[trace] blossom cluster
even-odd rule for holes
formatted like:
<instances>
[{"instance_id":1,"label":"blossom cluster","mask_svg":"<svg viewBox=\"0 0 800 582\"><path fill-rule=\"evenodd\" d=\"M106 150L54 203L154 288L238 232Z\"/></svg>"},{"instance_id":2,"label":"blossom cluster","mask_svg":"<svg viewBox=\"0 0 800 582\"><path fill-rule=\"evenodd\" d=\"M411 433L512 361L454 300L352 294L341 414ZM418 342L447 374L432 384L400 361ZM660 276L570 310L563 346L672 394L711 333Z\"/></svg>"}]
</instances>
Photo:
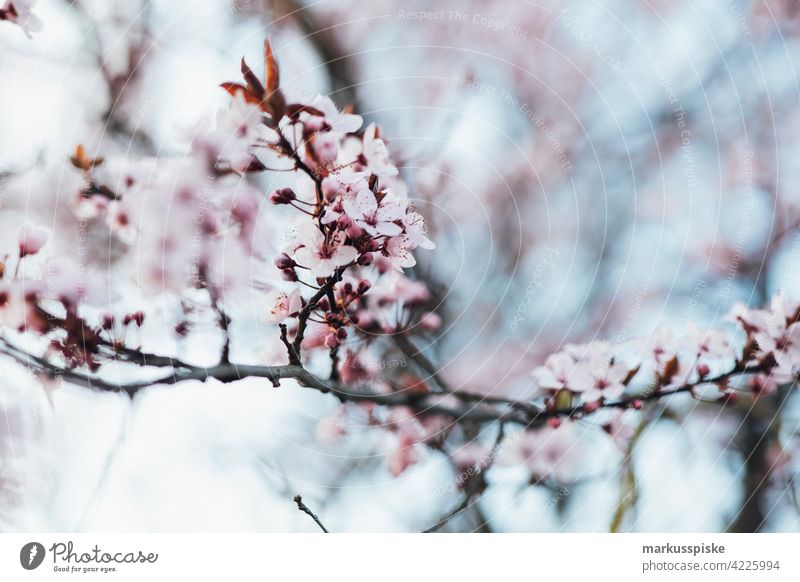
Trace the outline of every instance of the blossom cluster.
<instances>
[{"instance_id":1,"label":"blossom cluster","mask_svg":"<svg viewBox=\"0 0 800 582\"><path fill-rule=\"evenodd\" d=\"M207 305L220 313L229 293L254 287L267 292L260 297L266 322L276 324L292 319L297 348L337 349L355 328L366 340L419 323L427 329L437 326L437 316L422 309L431 296L426 286L401 272L416 263L412 252L418 247L433 248L420 214L416 212L376 125L361 130L363 122L360 116L338 110L330 98L320 96L306 103L287 103L280 90L277 65L268 42L265 47L266 82L262 84L243 61L244 84L222 84L232 96L231 106L218 114L214 128L202 128L192 136L189 154L181 158L107 159L90 155L85 147L77 146L63 184L73 219L92 237L107 242L108 254L97 261L120 263L115 268L146 297L152 293L180 295L199 289L209 292ZM43 248L50 232L29 223L20 228L18 255L3 262L4 268L17 265L2 281L0 315L11 329L48 335L70 366L95 365L101 347L123 347L126 327L142 322L146 302L138 309L115 313L116 286L93 279L99 270L78 265L57 242L42 259L44 269L19 269ZM298 214L283 237L285 243L276 256L270 254L272 224L262 220L262 204L283 206ZM296 177L293 186L265 192L243 176L265 171L268 164L281 164ZM360 349L350 346L334 373L352 377ZM74 343L70 334L90 338L77 350L65 348ZM112 290L99 298L92 288ZM195 296L188 309L198 309ZM186 334L185 324L175 330Z\"/></svg>"},{"instance_id":2,"label":"blossom cluster","mask_svg":"<svg viewBox=\"0 0 800 582\"><path fill-rule=\"evenodd\" d=\"M544 397L550 410L561 410L576 407L590 413L609 403L622 404L632 407L642 406L638 394L652 395L683 387L715 385L721 390L721 398L728 399L734 394L734 376L747 375L749 388L757 395L774 392L777 386L792 382L800 370L800 303L790 301L782 294L777 294L766 309L752 309L740 304L734 306L727 319L737 324L744 336L744 342L734 342L725 331L717 329L703 330L690 322L682 334L676 334L667 327L662 327L648 339L614 344L598 341L582 345L568 345L562 350L550 356L533 373L534 383Z\"/></svg>"},{"instance_id":3,"label":"blossom cluster","mask_svg":"<svg viewBox=\"0 0 800 582\"><path fill-rule=\"evenodd\" d=\"M280 89L278 68L268 42L265 47L266 81L262 84L243 60L242 67L245 84L227 83L222 85L233 97L232 107L217 119L223 132L204 137L201 144L216 158L218 167L236 172L253 172L285 159L298 174L294 187L275 188L267 197L272 204L290 209L296 215L284 237L285 245L273 261L290 288L273 290L267 299L266 321L277 324L294 317L302 330L310 322L313 330L305 347L321 345L334 350L348 337L348 328L355 326L364 333L391 330L410 323L401 316L386 322L380 307L381 300L400 306L400 312L427 299L427 292L401 273L416 264L415 249L433 249L423 218L409 201L408 192L376 124L371 124L362 130L363 118L348 111L340 111L329 97L318 96L307 103L287 103ZM371 302L364 297L373 286L383 290L383 296Z\"/></svg>"}]
</instances>

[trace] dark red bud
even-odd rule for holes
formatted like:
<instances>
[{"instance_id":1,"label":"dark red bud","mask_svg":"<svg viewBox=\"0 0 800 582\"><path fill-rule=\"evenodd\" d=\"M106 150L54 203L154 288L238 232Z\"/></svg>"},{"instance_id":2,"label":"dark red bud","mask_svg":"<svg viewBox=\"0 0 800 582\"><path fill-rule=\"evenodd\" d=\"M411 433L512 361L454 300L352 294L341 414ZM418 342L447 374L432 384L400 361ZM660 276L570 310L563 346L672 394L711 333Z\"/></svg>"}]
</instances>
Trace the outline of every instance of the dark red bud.
<instances>
[{"instance_id":1,"label":"dark red bud","mask_svg":"<svg viewBox=\"0 0 800 582\"><path fill-rule=\"evenodd\" d=\"M351 228L354 224L351 218L346 215L341 215L337 220L337 227L341 230L347 230Z\"/></svg>"},{"instance_id":2,"label":"dark red bud","mask_svg":"<svg viewBox=\"0 0 800 582\"><path fill-rule=\"evenodd\" d=\"M275 258L274 262L277 268L282 270L285 269L291 269L295 267L297 263L286 253L282 253Z\"/></svg>"},{"instance_id":3,"label":"dark red bud","mask_svg":"<svg viewBox=\"0 0 800 582\"><path fill-rule=\"evenodd\" d=\"M277 205L284 204L288 204L296 199L296 195L291 188L282 188L274 191L269 195L269 199L272 203Z\"/></svg>"}]
</instances>

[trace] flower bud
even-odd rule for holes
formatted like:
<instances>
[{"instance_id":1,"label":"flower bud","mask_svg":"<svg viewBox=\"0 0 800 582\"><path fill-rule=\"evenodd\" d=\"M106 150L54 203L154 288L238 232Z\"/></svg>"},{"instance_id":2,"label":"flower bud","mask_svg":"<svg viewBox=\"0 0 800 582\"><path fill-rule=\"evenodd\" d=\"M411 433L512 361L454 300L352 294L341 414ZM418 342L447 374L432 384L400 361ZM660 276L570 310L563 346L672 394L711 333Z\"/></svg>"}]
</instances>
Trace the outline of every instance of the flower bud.
<instances>
[{"instance_id":1,"label":"flower bud","mask_svg":"<svg viewBox=\"0 0 800 582\"><path fill-rule=\"evenodd\" d=\"M340 342L337 334L332 332L325 335L324 344L327 348L332 349L338 346Z\"/></svg>"},{"instance_id":2,"label":"flower bud","mask_svg":"<svg viewBox=\"0 0 800 582\"><path fill-rule=\"evenodd\" d=\"M426 312L420 319L419 324L421 328L427 331L434 331L440 328L442 324L442 319L438 314L431 312Z\"/></svg>"},{"instance_id":3,"label":"flower bud","mask_svg":"<svg viewBox=\"0 0 800 582\"><path fill-rule=\"evenodd\" d=\"M348 231L354 224L351 218L347 215L341 215L337 220L337 229Z\"/></svg>"},{"instance_id":4,"label":"flower bud","mask_svg":"<svg viewBox=\"0 0 800 582\"><path fill-rule=\"evenodd\" d=\"M547 424L550 428L555 429L559 428L561 426L562 422L560 418L556 417L552 417L547 420Z\"/></svg>"},{"instance_id":5,"label":"flower bud","mask_svg":"<svg viewBox=\"0 0 800 582\"><path fill-rule=\"evenodd\" d=\"M357 264L361 266L369 266L373 261L373 257L372 253L364 253L357 259Z\"/></svg>"},{"instance_id":6,"label":"flower bud","mask_svg":"<svg viewBox=\"0 0 800 582\"><path fill-rule=\"evenodd\" d=\"M348 237L352 239L356 239L362 235L364 231L356 224L351 222L351 224L347 227L346 227L345 231ZM375 249L370 249L373 250Z\"/></svg>"},{"instance_id":7,"label":"flower bud","mask_svg":"<svg viewBox=\"0 0 800 582\"><path fill-rule=\"evenodd\" d=\"M269 197L270 202L277 205L284 204L288 204L296 199L296 195L294 191L290 188L280 188L282 189L277 189L270 194Z\"/></svg>"},{"instance_id":8,"label":"flower bud","mask_svg":"<svg viewBox=\"0 0 800 582\"><path fill-rule=\"evenodd\" d=\"M282 253L276 257L274 261L276 267L281 270L288 269L293 269L297 264L287 253Z\"/></svg>"},{"instance_id":9,"label":"flower bud","mask_svg":"<svg viewBox=\"0 0 800 582\"><path fill-rule=\"evenodd\" d=\"M600 407L600 403L597 401L590 401L592 402L587 402L583 404L583 411L587 414L589 414L595 412Z\"/></svg>"},{"instance_id":10,"label":"flower bud","mask_svg":"<svg viewBox=\"0 0 800 582\"><path fill-rule=\"evenodd\" d=\"M30 223L25 223L20 228L18 232L18 244L20 257L36 254L44 247L49 237L49 232L45 228L36 226Z\"/></svg>"},{"instance_id":11,"label":"flower bud","mask_svg":"<svg viewBox=\"0 0 800 582\"><path fill-rule=\"evenodd\" d=\"M140 311L136 311L138 312L133 313L131 317L132 317L132 321L140 328L143 324L145 316L144 312Z\"/></svg>"},{"instance_id":12,"label":"flower bud","mask_svg":"<svg viewBox=\"0 0 800 582\"><path fill-rule=\"evenodd\" d=\"M361 279L358 284L357 291L357 295L363 295L368 292L371 287L371 283L365 279Z\"/></svg>"}]
</instances>

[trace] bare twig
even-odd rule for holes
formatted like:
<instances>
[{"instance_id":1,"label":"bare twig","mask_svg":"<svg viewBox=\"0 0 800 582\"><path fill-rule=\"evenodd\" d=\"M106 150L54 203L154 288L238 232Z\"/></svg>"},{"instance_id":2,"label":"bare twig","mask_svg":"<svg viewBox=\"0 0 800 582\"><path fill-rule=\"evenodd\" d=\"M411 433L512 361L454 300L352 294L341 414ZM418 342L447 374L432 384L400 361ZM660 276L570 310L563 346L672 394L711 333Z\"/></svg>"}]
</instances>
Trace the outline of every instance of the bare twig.
<instances>
[{"instance_id":1,"label":"bare twig","mask_svg":"<svg viewBox=\"0 0 800 582\"><path fill-rule=\"evenodd\" d=\"M294 497L294 502L296 503L299 510L305 513L311 517L324 533L330 533L329 531L320 520L317 515L306 506L302 500L302 498L299 494Z\"/></svg>"}]
</instances>

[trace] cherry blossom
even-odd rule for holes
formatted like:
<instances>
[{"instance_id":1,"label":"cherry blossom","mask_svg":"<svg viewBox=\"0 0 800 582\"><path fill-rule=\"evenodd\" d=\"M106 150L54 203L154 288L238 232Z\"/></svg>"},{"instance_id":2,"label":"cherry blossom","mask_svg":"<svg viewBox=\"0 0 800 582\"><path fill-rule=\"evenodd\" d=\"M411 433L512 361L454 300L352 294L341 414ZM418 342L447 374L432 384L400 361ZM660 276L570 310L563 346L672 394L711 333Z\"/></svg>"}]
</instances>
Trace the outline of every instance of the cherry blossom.
<instances>
[{"instance_id":1,"label":"cherry blossom","mask_svg":"<svg viewBox=\"0 0 800 582\"><path fill-rule=\"evenodd\" d=\"M367 161L367 166L370 172L376 175L380 178L388 178L398 175L398 171L395 165L391 161L385 142L379 136L379 132L377 126L373 123L368 126L364 132L363 145L363 154Z\"/></svg>"},{"instance_id":2,"label":"cherry blossom","mask_svg":"<svg viewBox=\"0 0 800 582\"><path fill-rule=\"evenodd\" d=\"M773 299L768 309L749 309L740 304L733 307L729 317L741 324L744 330L753 341L761 359L768 357L774 358L775 366L770 372L775 381L782 383L792 380L800 365L800 325L797 320L800 313L800 305L787 300L782 294L778 294Z\"/></svg>"},{"instance_id":3,"label":"cherry blossom","mask_svg":"<svg viewBox=\"0 0 800 582\"><path fill-rule=\"evenodd\" d=\"M46 229L28 222L22 225L18 232L18 236L19 254L20 258L30 255L37 254L44 247L48 240L50 232Z\"/></svg>"},{"instance_id":4,"label":"cherry blossom","mask_svg":"<svg viewBox=\"0 0 800 582\"><path fill-rule=\"evenodd\" d=\"M360 116L344 112L340 112L330 97L319 95L309 104L314 108L318 110L322 113L326 123L332 130L341 134L352 133L357 131L363 125L363 120Z\"/></svg>"},{"instance_id":5,"label":"cherry blossom","mask_svg":"<svg viewBox=\"0 0 800 582\"><path fill-rule=\"evenodd\" d=\"M42 29L42 22L32 11L37 0L6 0L0 9L0 21L5 20L19 25L28 37Z\"/></svg>"},{"instance_id":6,"label":"cherry blossom","mask_svg":"<svg viewBox=\"0 0 800 582\"><path fill-rule=\"evenodd\" d=\"M559 352L548 357L543 366L537 367L533 372L534 380L540 389L550 391L566 390L575 393L580 393L594 388L594 381L588 361L577 361L567 353Z\"/></svg>"},{"instance_id":7,"label":"cherry blossom","mask_svg":"<svg viewBox=\"0 0 800 582\"><path fill-rule=\"evenodd\" d=\"M304 222L298 230L297 236L299 244L294 253L294 257L299 266L309 269L315 277L328 277L333 275L335 270L354 262L358 257L358 251L352 246L346 244L346 236L340 231L324 233L317 228L313 223Z\"/></svg>"},{"instance_id":8,"label":"cherry blossom","mask_svg":"<svg viewBox=\"0 0 800 582\"><path fill-rule=\"evenodd\" d=\"M290 292L272 291L267 294L264 299L265 303L268 307L268 311L264 319L269 323L280 323L290 316L298 313L302 307L302 300L301 295L298 289L294 289Z\"/></svg>"},{"instance_id":9,"label":"cherry blossom","mask_svg":"<svg viewBox=\"0 0 800 582\"><path fill-rule=\"evenodd\" d=\"M373 192L366 187L357 191L354 195L345 197L343 202L344 208L350 218L354 220L357 225L374 237L393 237L402 233L403 229L398 223L403 219L405 212L405 207L402 201L390 191L386 192L379 201Z\"/></svg>"}]
</instances>

